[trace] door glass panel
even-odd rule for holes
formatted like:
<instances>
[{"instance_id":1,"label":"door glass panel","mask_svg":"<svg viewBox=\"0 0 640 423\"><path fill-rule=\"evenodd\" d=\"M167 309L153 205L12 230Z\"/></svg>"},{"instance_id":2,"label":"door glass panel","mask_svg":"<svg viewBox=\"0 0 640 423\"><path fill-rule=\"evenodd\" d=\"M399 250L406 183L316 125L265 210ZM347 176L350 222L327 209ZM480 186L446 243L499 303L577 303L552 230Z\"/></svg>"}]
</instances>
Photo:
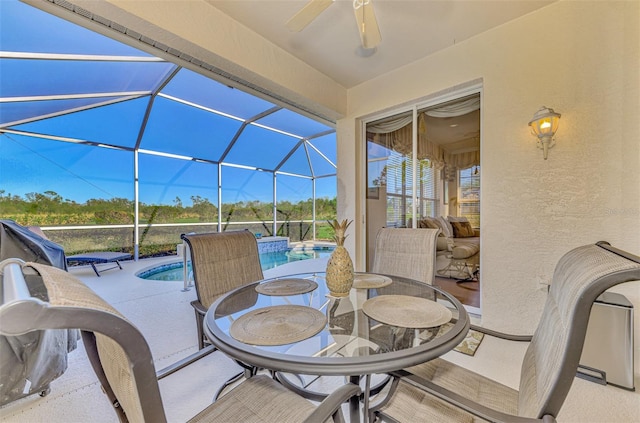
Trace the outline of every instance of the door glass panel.
<instances>
[{"instance_id":1,"label":"door glass panel","mask_svg":"<svg viewBox=\"0 0 640 423\"><path fill-rule=\"evenodd\" d=\"M367 226L368 266L369 270L372 263L376 235L379 229L386 227L406 227L411 217L412 204L413 144L412 114L408 112L367 124Z\"/></svg>"},{"instance_id":2,"label":"door glass panel","mask_svg":"<svg viewBox=\"0 0 640 423\"><path fill-rule=\"evenodd\" d=\"M458 216L465 217L470 221L472 228L480 228L480 166L473 166L473 167L461 170L460 169L458 182L459 188L458 199L459 197L459 211Z\"/></svg>"},{"instance_id":3,"label":"door glass panel","mask_svg":"<svg viewBox=\"0 0 640 423\"><path fill-rule=\"evenodd\" d=\"M437 170L445 182L433 186L446 187L447 195L441 199L440 215L446 216L467 217L474 228L479 228L480 224L479 196L480 182L479 169L480 161L480 94L468 96L418 110L418 150L431 160L431 169ZM432 216L426 208L423 216ZM440 176L433 174L432 179Z\"/></svg>"},{"instance_id":4,"label":"door glass panel","mask_svg":"<svg viewBox=\"0 0 640 423\"><path fill-rule=\"evenodd\" d=\"M476 93L468 96L437 104L421 107L403 112L368 123L366 128L367 168L366 188L367 244L367 267L370 271L374 259L376 233L383 227L424 227L424 218L442 216L446 218L450 216L467 218L473 228L480 229L480 95ZM468 261L451 261L451 253L445 249L436 253L436 276L452 278L454 287L456 275L464 274L465 269L475 270L471 279L464 282L478 282L478 256ZM462 301L477 308L476 297L465 297ZM439 280L445 290L448 283ZM417 130L414 135L414 123ZM415 214L412 208L415 204Z\"/></svg>"}]
</instances>

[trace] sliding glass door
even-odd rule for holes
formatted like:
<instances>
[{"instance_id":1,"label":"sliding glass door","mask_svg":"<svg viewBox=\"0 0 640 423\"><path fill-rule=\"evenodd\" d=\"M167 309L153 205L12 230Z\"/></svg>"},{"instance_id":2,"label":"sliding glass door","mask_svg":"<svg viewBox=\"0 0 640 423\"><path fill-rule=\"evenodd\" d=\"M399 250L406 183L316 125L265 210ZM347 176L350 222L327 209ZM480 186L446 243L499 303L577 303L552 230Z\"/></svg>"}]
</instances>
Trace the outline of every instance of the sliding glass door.
<instances>
[{"instance_id":1,"label":"sliding glass door","mask_svg":"<svg viewBox=\"0 0 640 423\"><path fill-rule=\"evenodd\" d=\"M414 140L417 128L414 124L413 111L408 111L367 124L367 238L368 242L367 267L370 268L377 231L384 227L394 227L398 228L413 227L415 219L424 216L437 216L441 202L439 193L441 184L438 170L434 169L430 160L425 157L420 157L420 150L416 151Z\"/></svg>"},{"instance_id":2,"label":"sliding glass door","mask_svg":"<svg viewBox=\"0 0 640 423\"><path fill-rule=\"evenodd\" d=\"M372 267L376 234L382 227L419 228L421 220L428 217L450 216L468 219L474 229L480 228L480 95L479 90L460 97L451 97L443 101L415 105L411 109L399 111L395 114L371 121L366 124L367 196L366 202L367 240L367 269Z\"/></svg>"}]
</instances>

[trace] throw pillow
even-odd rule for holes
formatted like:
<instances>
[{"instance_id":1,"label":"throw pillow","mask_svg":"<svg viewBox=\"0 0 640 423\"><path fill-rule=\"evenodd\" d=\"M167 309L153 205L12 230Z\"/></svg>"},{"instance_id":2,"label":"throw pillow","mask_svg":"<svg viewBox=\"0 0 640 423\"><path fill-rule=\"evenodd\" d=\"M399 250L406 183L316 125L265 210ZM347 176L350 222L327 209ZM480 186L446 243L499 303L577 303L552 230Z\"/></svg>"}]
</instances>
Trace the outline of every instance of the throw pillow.
<instances>
[{"instance_id":1,"label":"throw pillow","mask_svg":"<svg viewBox=\"0 0 640 423\"><path fill-rule=\"evenodd\" d=\"M441 230L439 231L441 232L437 235L440 237L444 236L442 229L438 221L434 218L429 217L425 217L425 218L420 219L418 223L418 228L437 229Z\"/></svg>"},{"instance_id":2,"label":"throw pillow","mask_svg":"<svg viewBox=\"0 0 640 423\"><path fill-rule=\"evenodd\" d=\"M454 237L453 229L451 223L448 222L444 217L440 216L437 219L445 236L450 238Z\"/></svg>"},{"instance_id":3,"label":"throw pillow","mask_svg":"<svg viewBox=\"0 0 640 423\"><path fill-rule=\"evenodd\" d=\"M451 222L455 238L459 238L474 237L474 231L469 222L455 222Z\"/></svg>"},{"instance_id":4,"label":"throw pillow","mask_svg":"<svg viewBox=\"0 0 640 423\"><path fill-rule=\"evenodd\" d=\"M469 222L467 218L467 217L448 216L447 219L450 222Z\"/></svg>"},{"instance_id":5,"label":"throw pillow","mask_svg":"<svg viewBox=\"0 0 640 423\"><path fill-rule=\"evenodd\" d=\"M429 217L427 218L429 222L429 223L433 229L438 229L440 230L439 237L446 237L445 233L445 229L443 228L442 224L438 218L433 217Z\"/></svg>"},{"instance_id":6,"label":"throw pillow","mask_svg":"<svg viewBox=\"0 0 640 423\"><path fill-rule=\"evenodd\" d=\"M426 217L421 220L421 224L423 228L437 229L441 229L432 218Z\"/></svg>"}]
</instances>

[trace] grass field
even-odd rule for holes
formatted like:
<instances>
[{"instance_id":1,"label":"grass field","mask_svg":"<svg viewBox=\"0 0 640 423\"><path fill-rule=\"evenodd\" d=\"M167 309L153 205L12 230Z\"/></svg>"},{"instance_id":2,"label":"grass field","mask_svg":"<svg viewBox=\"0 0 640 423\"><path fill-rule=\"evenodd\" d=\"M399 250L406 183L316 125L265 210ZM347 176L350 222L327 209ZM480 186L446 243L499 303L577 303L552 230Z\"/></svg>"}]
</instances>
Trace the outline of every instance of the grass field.
<instances>
[{"instance_id":1,"label":"grass field","mask_svg":"<svg viewBox=\"0 0 640 423\"><path fill-rule=\"evenodd\" d=\"M97 227L86 229L65 229L57 230L53 228L45 230L47 237L63 247L66 255L97 251L115 251L133 254L134 250L134 228L113 228ZM203 224L202 225L174 226L153 226L140 228L139 245L139 256L144 257L171 254L175 254L177 244L182 244L181 234L193 232L210 232L218 230L216 224ZM278 225L277 236L288 236L292 242L313 239L311 224L307 222L288 222ZM254 233L260 233L264 236L272 236L271 223L256 222L255 224L243 224L223 226L223 231L247 229ZM316 225L316 240L331 240L333 236L333 230L325 221L318 221Z\"/></svg>"}]
</instances>

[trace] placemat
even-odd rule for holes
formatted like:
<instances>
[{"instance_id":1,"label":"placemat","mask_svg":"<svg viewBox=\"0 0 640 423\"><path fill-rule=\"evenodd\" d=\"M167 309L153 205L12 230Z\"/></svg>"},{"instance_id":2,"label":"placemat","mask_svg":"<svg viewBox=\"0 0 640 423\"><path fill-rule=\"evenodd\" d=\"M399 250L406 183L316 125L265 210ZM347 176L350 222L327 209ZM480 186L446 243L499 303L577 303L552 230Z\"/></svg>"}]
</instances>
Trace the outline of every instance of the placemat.
<instances>
[{"instance_id":1,"label":"placemat","mask_svg":"<svg viewBox=\"0 0 640 423\"><path fill-rule=\"evenodd\" d=\"M256 286L255 290L261 294L273 296L283 296L301 294L313 291L318 287L317 283L311 280L298 278L288 278L284 279L280 279L263 283Z\"/></svg>"},{"instance_id":2,"label":"placemat","mask_svg":"<svg viewBox=\"0 0 640 423\"><path fill-rule=\"evenodd\" d=\"M383 323L399 327L416 328L427 328L439 326L450 321L452 315L451 311L442 305L430 300L424 298L402 295L382 295L370 299L364 302L362 308L364 313L371 318Z\"/></svg>"},{"instance_id":3,"label":"placemat","mask_svg":"<svg viewBox=\"0 0 640 423\"><path fill-rule=\"evenodd\" d=\"M388 277L380 275L359 273L355 273L354 278L353 287L357 289L371 289L383 287L392 284L392 279Z\"/></svg>"},{"instance_id":4,"label":"placemat","mask_svg":"<svg viewBox=\"0 0 640 423\"><path fill-rule=\"evenodd\" d=\"M326 316L318 310L307 306L291 305L280 305L266 307L254 310L242 316L233 322L229 333L233 338L246 344L267 346L284 345L304 340L320 332L326 325Z\"/></svg>"},{"instance_id":5,"label":"placemat","mask_svg":"<svg viewBox=\"0 0 640 423\"><path fill-rule=\"evenodd\" d=\"M458 345L453 350L467 355L474 356L477 349L483 340L484 334L478 331L473 330L469 330L464 340ZM447 332L449 328L454 325L451 323L447 323L440 328L438 333L436 336L438 337L442 335Z\"/></svg>"}]
</instances>

